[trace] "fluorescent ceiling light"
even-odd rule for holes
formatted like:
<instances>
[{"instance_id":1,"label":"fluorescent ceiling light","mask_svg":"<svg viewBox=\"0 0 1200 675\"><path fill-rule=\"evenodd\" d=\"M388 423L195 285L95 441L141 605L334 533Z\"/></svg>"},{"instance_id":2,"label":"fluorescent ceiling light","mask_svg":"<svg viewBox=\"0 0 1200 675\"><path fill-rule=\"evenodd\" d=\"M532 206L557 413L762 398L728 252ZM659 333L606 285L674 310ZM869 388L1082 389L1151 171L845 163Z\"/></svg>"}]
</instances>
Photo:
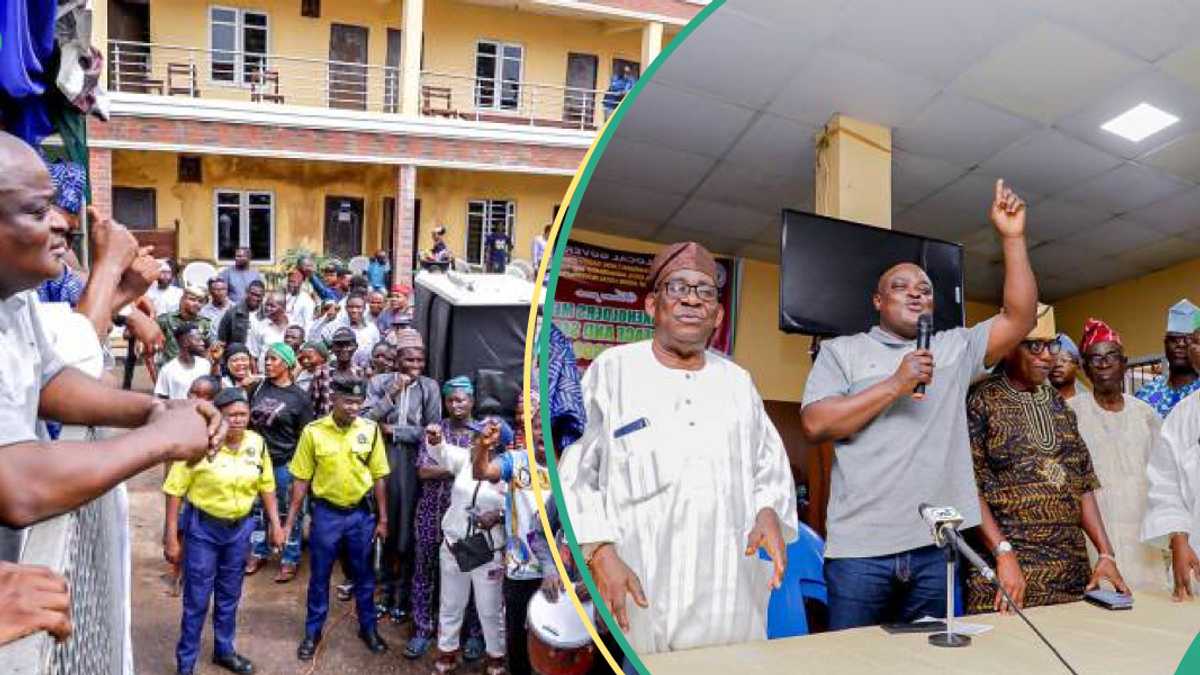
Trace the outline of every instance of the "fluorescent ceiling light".
<instances>
[{"instance_id":1,"label":"fluorescent ceiling light","mask_svg":"<svg viewBox=\"0 0 1200 675\"><path fill-rule=\"evenodd\" d=\"M1103 124L1102 129L1136 143L1178 122L1179 118L1148 103L1143 102Z\"/></svg>"}]
</instances>

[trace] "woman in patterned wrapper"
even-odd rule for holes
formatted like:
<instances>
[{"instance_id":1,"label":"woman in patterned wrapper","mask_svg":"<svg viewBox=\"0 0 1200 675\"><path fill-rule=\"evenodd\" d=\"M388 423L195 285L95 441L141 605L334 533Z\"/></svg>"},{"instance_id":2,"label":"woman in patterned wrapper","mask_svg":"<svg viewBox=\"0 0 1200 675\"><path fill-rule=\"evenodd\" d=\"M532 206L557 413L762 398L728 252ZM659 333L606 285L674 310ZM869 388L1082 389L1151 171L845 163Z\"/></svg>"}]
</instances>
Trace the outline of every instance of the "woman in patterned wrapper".
<instances>
[{"instance_id":1,"label":"woman in patterned wrapper","mask_svg":"<svg viewBox=\"0 0 1200 675\"><path fill-rule=\"evenodd\" d=\"M1079 433L1074 412L1046 380L1062 345L1057 341L1052 308L1039 305L1039 320L1033 331L1006 356L993 375L974 387L967 400L968 421L982 516L981 539L1000 581L1018 608L1076 601L1105 579L1119 592L1127 592L1099 511L1095 491L1100 487L1088 450ZM1004 596L973 569L968 579L966 604L968 613L1012 610ZM1085 533L1100 554L1094 570L1090 568Z\"/></svg>"}]
</instances>

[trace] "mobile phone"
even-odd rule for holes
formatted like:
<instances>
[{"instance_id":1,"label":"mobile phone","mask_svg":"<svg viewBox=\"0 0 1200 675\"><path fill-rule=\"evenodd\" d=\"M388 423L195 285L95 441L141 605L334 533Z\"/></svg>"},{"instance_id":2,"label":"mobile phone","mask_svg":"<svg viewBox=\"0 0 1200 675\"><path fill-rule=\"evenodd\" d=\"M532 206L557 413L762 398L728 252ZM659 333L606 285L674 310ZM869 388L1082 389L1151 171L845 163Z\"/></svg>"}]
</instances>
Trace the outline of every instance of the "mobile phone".
<instances>
[{"instance_id":1,"label":"mobile phone","mask_svg":"<svg viewBox=\"0 0 1200 675\"><path fill-rule=\"evenodd\" d=\"M1085 593L1084 599L1090 603L1109 610L1128 610L1133 608L1133 599L1131 595L1122 594L1115 591L1104 589L1095 589Z\"/></svg>"},{"instance_id":2,"label":"mobile phone","mask_svg":"<svg viewBox=\"0 0 1200 675\"><path fill-rule=\"evenodd\" d=\"M929 621L906 623L886 623L881 625L882 629L891 634L932 633L946 631L946 625L944 621L938 620L936 621Z\"/></svg>"}]
</instances>

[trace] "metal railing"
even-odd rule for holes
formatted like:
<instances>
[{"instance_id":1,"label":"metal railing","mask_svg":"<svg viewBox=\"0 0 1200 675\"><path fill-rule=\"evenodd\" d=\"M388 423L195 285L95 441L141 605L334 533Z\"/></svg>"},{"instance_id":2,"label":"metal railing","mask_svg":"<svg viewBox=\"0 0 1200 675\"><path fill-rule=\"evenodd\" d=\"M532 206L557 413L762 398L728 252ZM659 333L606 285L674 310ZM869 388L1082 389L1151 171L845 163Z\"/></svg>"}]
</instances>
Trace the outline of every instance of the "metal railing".
<instances>
[{"instance_id":1,"label":"metal railing","mask_svg":"<svg viewBox=\"0 0 1200 675\"><path fill-rule=\"evenodd\" d=\"M124 543L128 536L127 515L119 502L120 496L115 489L75 511L52 518L27 529L17 562L47 567L67 577L71 598L72 636L61 644L45 633L39 633L0 647L0 675L87 675L125 672L126 658L126 611L130 595L126 584ZM76 427L64 427L61 439L82 440L94 435L90 430Z\"/></svg>"},{"instance_id":2,"label":"metal railing","mask_svg":"<svg viewBox=\"0 0 1200 675\"><path fill-rule=\"evenodd\" d=\"M570 87L439 72L427 71L422 73L420 92L420 111L422 115L481 121L586 130L594 130L603 120L603 91Z\"/></svg>"},{"instance_id":3,"label":"metal railing","mask_svg":"<svg viewBox=\"0 0 1200 675\"><path fill-rule=\"evenodd\" d=\"M1153 355L1135 358L1130 358L1127 364L1124 386L1124 391L1129 394L1134 394L1143 386L1151 382L1165 371L1165 361L1163 355Z\"/></svg>"},{"instance_id":4,"label":"metal railing","mask_svg":"<svg viewBox=\"0 0 1200 675\"><path fill-rule=\"evenodd\" d=\"M399 67L244 52L236 52L151 43L109 40L109 89L118 92L332 108L396 114L401 113L401 72ZM423 116L473 121L594 131L603 121L605 91L433 71L425 71L420 76L418 112Z\"/></svg>"},{"instance_id":5,"label":"metal railing","mask_svg":"<svg viewBox=\"0 0 1200 675\"><path fill-rule=\"evenodd\" d=\"M390 113L400 113L401 92L399 67L395 67L259 53L214 50L163 44L109 40L109 89L120 92L332 108Z\"/></svg>"}]
</instances>

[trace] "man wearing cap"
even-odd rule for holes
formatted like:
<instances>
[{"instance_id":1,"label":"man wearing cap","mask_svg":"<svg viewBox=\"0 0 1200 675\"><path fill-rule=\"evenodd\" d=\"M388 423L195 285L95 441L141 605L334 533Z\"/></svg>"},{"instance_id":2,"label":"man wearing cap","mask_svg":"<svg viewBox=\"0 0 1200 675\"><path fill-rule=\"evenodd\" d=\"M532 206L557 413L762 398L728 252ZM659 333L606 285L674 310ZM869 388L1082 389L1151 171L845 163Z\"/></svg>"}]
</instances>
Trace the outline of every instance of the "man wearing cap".
<instances>
[{"instance_id":1,"label":"man wearing cap","mask_svg":"<svg viewBox=\"0 0 1200 675\"><path fill-rule=\"evenodd\" d=\"M313 659L328 614L330 578L334 562L342 551L348 564L355 596L360 638L374 654L384 652L388 647L378 634L374 602L375 580L371 562L373 540L386 538L388 530L388 509L385 481L389 468L381 432L375 422L358 416L367 390L362 379L340 374L332 380L332 412L305 427L288 468L294 478L291 502L284 532L290 532L297 523L304 497L312 490L312 522L309 536L311 561L305 633L296 653L301 661ZM369 495L373 493L377 515L372 513Z\"/></svg>"},{"instance_id":2,"label":"man wearing cap","mask_svg":"<svg viewBox=\"0 0 1200 675\"><path fill-rule=\"evenodd\" d=\"M1078 372L1081 362L1081 354L1079 349L1071 338L1065 333L1059 333L1057 339L1060 344L1060 350L1055 358L1054 363L1049 375L1049 380L1051 384L1065 400L1071 400L1076 396L1079 385L1078 380Z\"/></svg>"},{"instance_id":3,"label":"man wearing cap","mask_svg":"<svg viewBox=\"0 0 1200 675\"><path fill-rule=\"evenodd\" d=\"M178 308L183 292L181 288L173 284L174 270L169 260L162 259L160 265L158 281L147 290L146 295L150 300L154 308L156 316L161 316L173 312Z\"/></svg>"},{"instance_id":4,"label":"man wearing cap","mask_svg":"<svg viewBox=\"0 0 1200 675\"><path fill-rule=\"evenodd\" d=\"M357 348L357 340L353 331L346 327L341 327L334 331L330 340L330 350L334 357L333 362L324 365L316 370L310 382L309 391L316 417L321 417L329 414L332 408L332 379L338 375L355 378L363 378L364 370L353 363L353 358Z\"/></svg>"},{"instance_id":5,"label":"man wearing cap","mask_svg":"<svg viewBox=\"0 0 1200 675\"><path fill-rule=\"evenodd\" d=\"M405 284L397 284L392 286L387 306L378 318L377 325L379 332L385 339L389 339L393 330L408 328L412 323L413 315L409 300L411 287Z\"/></svg>"},{"instance_id":6,"label":"man wearing cap","mask_svg":"<svg viewBox=\"0 0 1200 675\"><path fill-rule=\"evenodd\" d=\"M179 352L179 348L174 337L174 332L177 327L184 324L192 324L197 328L203 341L207 342L212 334L212 326L209 320L199 313L204 303L206 295L204 288L189 285L183 292L178 304L178 309L166 314L160 314L157 320L165 338L165 342L162 354L163 362L168 361L176 357Z\"/></svg>"},{"instance_id":7,"label":"man wearing cap","mask_svg":"<svg viewBox=\"0 0 1200 675\"><path fill-rule=\"evenodd\" d=\"M824 341L804 389L801 425L810 443L833 442L834 452L828 513L825 576L829 594L830 628L839 629L945 615L946 581L944 558L916 510L921 503L957 507L969 528L981 522L964 403L970 383L1020 342L1035 324L1036 285L1025 245L1025 204L998 180L989 216L1002 245L1005 272L1002 313L973 327L939 331L932 336L930 350L915 349L919 316L933 313L933 287L927 274L919 266L905 262L887 269L880 277L872 299L880 323L867 332ZM927 385L923 395L914 391L917 384Z\"/></svg>"},{"instance_id":8,"label":"man wearing cap","mask_svg":"<svg viewBox=\"0 0 1200 675\"><path fill-rule=\"evenodd\" d=\"M366 417L380 423L386 443L391 472L387 481L390 530L384 549L383 573L384 595L383 605L397 623L407 617L413 568L414 538L414 521L419 488L416 460L426 426L440 422L442 414L442 403L438 383L424 375L425 355L423 340L417 330L405 329L396 334L397 371L375 375L370 379L362 414Z\"/></svg>"},{"instance_id":9,"label":"man wearing cap","mask_svg":"<svg viewBox=\"0 0 1200 675\"><path fill-rule=\"evenodd\" d=\"M1164 351L1169 371L1137 390L1135 396L1151 405L1161 417L1165 418L1178 403L1200 387L1196 368L1189 362L1188 347L1194 325L1200 316L1200 309L1184 298L1169 309L1166 333L1164 337Z\"/></svg>"},{"instance_id":10,"label":"man wearing cap","mask_svg":"<svg viewBox=\"0 0 1200 675\"><path fill-rule=\"evenodd\" d=\"M1181 401L1166 418L1151 452L1147 469L1148 488L1146 512L1141 531L1142 541L1169 554L1174 600L1192 600L1200 591L1200 395L1193 394ZM1200 325L1189 342L1189 357L1194 367L1200 368Z\"/></svg>"},{"instance_id":11,"label":"man wearing cap","mask_svg":"<svg viewBox=\"0 0 1200 675\"><path fill-rule=\"evenodd\" d=\"M747 371L706 348L724 316L719 296L717 264L709 252L694 241L667 246L655 258L648 273L645 311L654 319L653 339L608 349L592 362L581 383L588 418L582 439L564 451L560 467L564 498L575 533L605 601L637 652L650 653L766 638L766 608L771 589L779 585L786 563L786 545L798 535L794 484L783 444ZM765 548L773 563L758 559L758 549Z\"/></svg>"},{"instance_id":12,"label":"man wearing cap","mask_svg":"<svg viewBox=\"0 0 1200 675\"><path fill-rule=\"evenodd\" d=\"M1096 493L1096 501L1126 582L1134 589L1161 590L1168 579L1161 551L1141 543L1140 530L1146 509L1147 483L1146 469L1150 452L1159 433L1161 420L1148 404L1123 391L1127 362L1120 335L1104 322L1089 317L1085 325L1082 338L1083 368L1092 385L1092 391L1084 391L1067 402L1076 415L1079 433L1089 449L1096 475L1102 486ZM1089 551L1093 563L1097 560L1095 549L1091 547Z\"/></svg>"},{"instance_id":13,"label":"man wearing cap","mask_svg":"<svg viewBox=\"0 0 1200 675\"><path fill-rule=\"evenodd\" d=\"M1059 349L1053 309L1040 304L1037 325L1004 359L993 375L972 389L966 405L978 499L984 555L995 568L997 580L1017 608L1074 602L1105 579L1119 592L1128 592L1099 512L1096 492L1100 487L1087 446L1079 434L1074 414L1048 382L1048 375ZM968 578L964 604L969 613L1013 610L1006 597L972 568ZM1085 534L1099 553L1094 570L1088 557Z\"/></svg>"}]
</instances>

